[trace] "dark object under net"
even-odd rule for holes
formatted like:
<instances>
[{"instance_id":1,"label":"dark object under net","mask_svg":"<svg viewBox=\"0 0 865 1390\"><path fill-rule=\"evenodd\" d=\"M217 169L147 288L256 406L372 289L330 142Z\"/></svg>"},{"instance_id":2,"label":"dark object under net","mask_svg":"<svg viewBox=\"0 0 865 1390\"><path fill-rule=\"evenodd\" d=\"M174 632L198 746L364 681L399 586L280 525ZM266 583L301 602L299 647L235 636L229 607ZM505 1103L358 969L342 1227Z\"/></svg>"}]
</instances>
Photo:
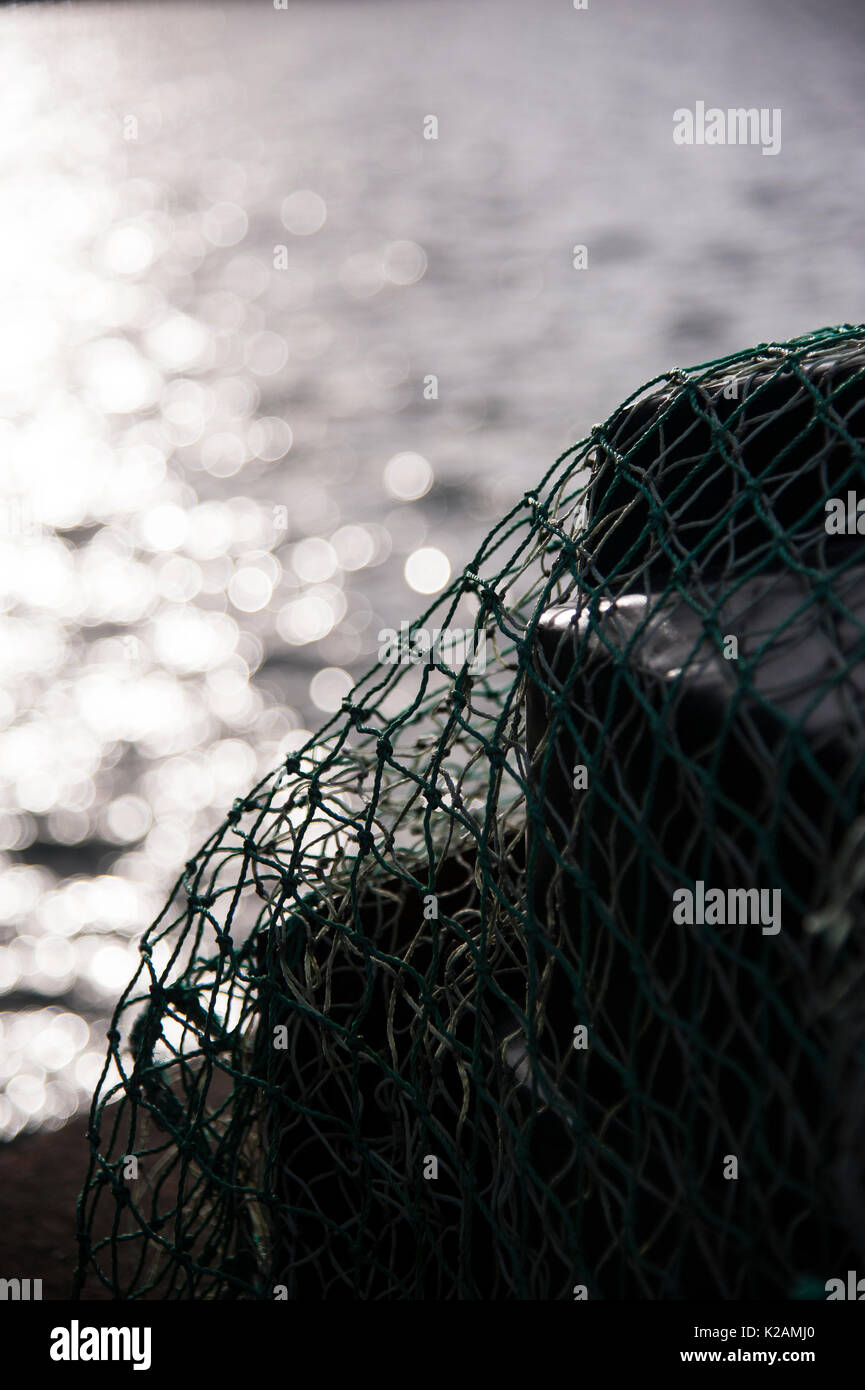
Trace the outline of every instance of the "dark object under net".
<instances>
[{"instance_id":1,"label":"dark object under net","mask_svg":"<svg viewBox=\"0 0 865 1390\"><path fill-rule=\"evenodd\" d=\"M843 326L658 377L563 457L485 539L471 565L364 679L320 733L241 800L185 870L167 907L142 939L140 968L118 1004L89 1126L90 1164L79 1206L79 1292L98 1280L118 1298L571 1298L584 1285L589 1297L823 1297L825 1281L865 1262L865 812L862 801L865 766L865 551L856 531L857 495L865 500L865 326Z\"/></svg>"}]
</instances>

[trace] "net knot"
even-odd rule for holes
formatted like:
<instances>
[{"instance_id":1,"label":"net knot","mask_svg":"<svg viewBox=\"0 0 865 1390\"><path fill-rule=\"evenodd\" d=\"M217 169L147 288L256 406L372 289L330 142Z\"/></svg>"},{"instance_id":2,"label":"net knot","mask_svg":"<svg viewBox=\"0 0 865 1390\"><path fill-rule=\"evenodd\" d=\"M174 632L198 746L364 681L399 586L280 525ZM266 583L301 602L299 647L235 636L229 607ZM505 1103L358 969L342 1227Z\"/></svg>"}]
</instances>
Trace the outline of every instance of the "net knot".
<instances>
[{"instance_id":1,"label":"net knot","mask_svg":"<svg viewBox=\"0 0 865 1390\"><path fill-rule=\"evenodd\" d=\"M486 611L499 600L499 595L495 587L482 578L477 572L468 569L464 575L464 586L476 593L484 602L484 606Z\"/></svg>"},{"instance_id":2,"label":"net knot","mask_svg":"<svg viewBox=\"0 0 865 1390\"><path fill-rule=\"evenodd\" d=\"M212 906L215 901L216 895L210 891L202 894L196 893L188 894L188 901L189 907L193 912L200 911L206 911Z\"/></svg>"},{"instance_id":3,"label":"net knot","mask_svg":"<svg viewBox=\"0 0 865 1390\"><path fill-rule=\"evenodd\" d=\"M368 717L369 711L362 706L353 703L350 696L346 696L342 698L341 705L343 712L347 714L355 728L360 728L362 721Z\"/></svg>"},{"instance_id":4,"label":"net knot","mask_svg":"<svg viewBox=\"0 0 865 1390\"><path fill-rule=\"evenodd\" d=\"M546 502L542 502L536 494L532 492L524 493L523 502L531 511L533 524L536 525L542 524L547 522L549 517L549 509Z\"/></svg>"}]
</instances>

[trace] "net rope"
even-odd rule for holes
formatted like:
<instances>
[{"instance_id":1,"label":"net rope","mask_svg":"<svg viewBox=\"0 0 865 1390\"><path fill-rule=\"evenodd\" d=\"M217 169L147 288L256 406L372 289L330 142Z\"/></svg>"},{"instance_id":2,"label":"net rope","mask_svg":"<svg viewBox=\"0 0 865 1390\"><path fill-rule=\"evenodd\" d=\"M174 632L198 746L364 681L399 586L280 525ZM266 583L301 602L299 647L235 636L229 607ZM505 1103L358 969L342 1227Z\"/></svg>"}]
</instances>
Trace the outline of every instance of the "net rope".
<instances>
[{"instance_id":1,"label":"net rope","mask_svg":"<svg viewBox=\"0 0 865 1390\"><path fill-rule=\"evenodd\" d=\"M843 325L657 376L565 454L486 536L468 567L358 683L329 723L240 800L184 869L164 909L140 940L140 965L116 1006L88 1127L89 1165L78 1207L77 1297L97 1283L117 1298L569 1298L796 1297L865 1258L863 675L865 587L858 536L828 531L826 501L865 491L865 326ZM710 889L780 892L781 922L675 920L676 894Z\"/></svg>"}]
</instances>

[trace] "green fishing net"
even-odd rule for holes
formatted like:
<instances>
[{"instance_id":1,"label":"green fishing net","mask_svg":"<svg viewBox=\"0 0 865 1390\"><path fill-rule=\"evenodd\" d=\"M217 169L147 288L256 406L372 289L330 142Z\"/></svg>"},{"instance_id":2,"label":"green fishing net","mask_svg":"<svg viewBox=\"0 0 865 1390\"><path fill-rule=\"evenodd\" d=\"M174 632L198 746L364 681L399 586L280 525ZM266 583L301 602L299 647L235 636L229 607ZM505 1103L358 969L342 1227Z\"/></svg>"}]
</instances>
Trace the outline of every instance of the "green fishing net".
<instances>
[{"instance_id":1,"label":"green fishing net","mask_svg":"<svg viewBox=\"0 0 865 1390\"><path fill-rule=\"evenodd\" d=\"M248 792L184 870L166 907L140 941L141 966L118 1002L89 1124L90 1165L79 1202L77 1296L100 1284L116 1298L204 1299L795 1298L865 1259L865 811L863 807L865 568L856 493L865 500L865 327L845 325L657 377L562 457L485 538L470 565L411 627L385 641L379 661L317 735Z\"/></svg>"}]
</instances>

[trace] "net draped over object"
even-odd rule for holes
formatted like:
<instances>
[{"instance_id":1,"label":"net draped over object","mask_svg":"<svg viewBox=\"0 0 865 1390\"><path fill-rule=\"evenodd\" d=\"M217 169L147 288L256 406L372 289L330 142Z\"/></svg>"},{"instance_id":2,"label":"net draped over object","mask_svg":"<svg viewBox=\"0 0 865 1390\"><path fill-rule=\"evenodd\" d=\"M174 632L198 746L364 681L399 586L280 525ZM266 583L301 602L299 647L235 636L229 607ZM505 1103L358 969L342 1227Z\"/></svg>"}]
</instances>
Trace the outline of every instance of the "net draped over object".
<instances>
[{"instance_id":1,"label":"net draped over object","mask_svg":"<svg viewBox=\"0 0 865 1390\"><path fill-rule=\"evenodd\" d=\"M844 325L657 377L562 457L487 536L470 565L411 628L471 632L469 642L405 644L369 671L325 728L244 797L184 870L168 904L140 941L141 964L117 1007L89 1125L90 1164L79 1205L79 1294L98 1281L117 1298L569 1298L796 1297L865 1260L865 857L863 659L865 648L865 562L852 493L865 499L865 327ZM716 889L730 902L781 903L777 931L768 918L674 921L675 894ZM852 534L827 529L827 501L836 497L855 522Z\"/></svg>"}]
</instances>

